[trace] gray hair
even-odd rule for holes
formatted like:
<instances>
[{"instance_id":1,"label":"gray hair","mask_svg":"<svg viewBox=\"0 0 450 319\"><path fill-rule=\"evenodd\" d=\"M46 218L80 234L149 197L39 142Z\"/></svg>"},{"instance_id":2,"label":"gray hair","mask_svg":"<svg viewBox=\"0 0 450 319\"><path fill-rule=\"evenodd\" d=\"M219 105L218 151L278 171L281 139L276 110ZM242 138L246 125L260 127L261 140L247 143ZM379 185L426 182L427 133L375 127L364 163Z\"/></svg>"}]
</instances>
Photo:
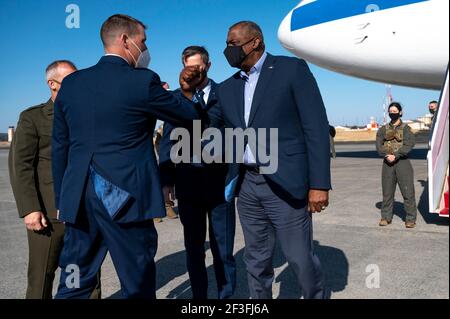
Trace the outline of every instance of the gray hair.
<instances>
[{"instance_id":1,"label":"gray hair","mask_svg":"<svg viewBox=\"0 0 450 319\"><path fill-rule=\"evenodd\" d=\"M74 70L78 70L77 69L74 63L68 60L56 60L48 65L45 71L46 73L46 78L47 80L54 79L58 74L58 68L62 65L66 65L74 69Z\"/></svg>"}]
</instances>

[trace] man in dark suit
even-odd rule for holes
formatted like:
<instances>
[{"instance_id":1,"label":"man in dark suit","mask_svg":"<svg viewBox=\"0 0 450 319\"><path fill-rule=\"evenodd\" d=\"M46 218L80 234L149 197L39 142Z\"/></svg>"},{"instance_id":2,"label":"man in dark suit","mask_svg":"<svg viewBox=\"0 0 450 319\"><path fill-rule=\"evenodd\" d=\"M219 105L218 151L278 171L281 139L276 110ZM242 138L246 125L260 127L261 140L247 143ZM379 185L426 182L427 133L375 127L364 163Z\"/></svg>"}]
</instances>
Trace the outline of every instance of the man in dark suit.
<instances>
[{"instance_id":1,"label":"man in dark suit","mask_svg":"<svg viewBox=\"0 0 450 319\"><path fill-rule=\"evenodd\" d=\"M123 298L155 298L155 267L154 258L157 248L157 235L152 218L165 216L165 210L153 145L152 137L157 118L179 125L187 124L200 116L196 105L192 101L192 91L203 79L199 71L192 68L185 68L180 75L183 97L177 98L162 88L159 76L147 68L150 59L146 45L145 24L131 17L119 14L110 17L102 24L101 35L106 54L95 66L76 72L65 78L55 104L52 152L56 205L59 210L59 219L66 223L65 241L60 261L61 277L57 298L87 298L95 284L95 276L109 250L120 280Z\"/></svg>"},{"instance_id":2,"label":"man in dark suit","mask_svg":"<svg viewBox=\"0 0 450 319\"><path fill-rule=\"evenodd\" d=\"M184 229L184 239L187 257L186 261L194 299L207 299L208 281L205 263L205 244L207 228L209 232L210 246L212 252L219 299L229 298L233 295L236 283L236 266L233 254L235 230L235 211L234 202L228 203L225 199L224 194L225 180L227 172L227 164L213 163L207 164L203 161L175 164L170 160L170 152L175 143L169 138L175 126L165 124L161 147L160 167L164 193L166 201L170 203L174 198L174 185L178 202L179 215ZM211 65L208 53L204 47L192 46L185 49L182 54L182 61L184 66L198 66L207 73ZM196 95L204 108L208 112L219 107L216 95L217 84L206 76L204 82L198 86ZM211 124L207 115L202 118L202 131L208 128Z\"/></svg>"},{"instance_id":3,"label":"man in dark suit","mask_svg":"<svg viewBox=\"0 0 450 319\"><path fill-rule=\"evenodd\" d=\"M242 150L235 149L235 154L241 152L244 156L231 165L227 180L226 197L229 201L238 196L237 207L243 229L245 242L245 257L251 298L272 298L272 284L274 277L272 259L276 238L288 262L294 271L304 298L326 298L320 263L312 248L312 213L323 211L328 204L328 192L331 187L330 183L329 126L323 102L315 80L305 61L294 58L275 56L266 53L263 35L259 25L245 20L234 25L229 29L226 48L224 53L230 65L241 70L221 84L218 90L221 111L209 116L216 121L224 121L225 127L247 129L278 129L278 141L258 140L255 146L247 142ZM278 145L278 170L265 175L267 165L261 160L260 153L269 154L271 150L270 144Z\"/></svg>"},{"instance_id":4,"label":"man in dark suit","mask_svg":"<svg viewBox=\"0 0 450 319\"><path fill-rule=\"evenodd\" d=\"M56 219L57 212L54 203L53 182L51 170L51 143L54 103L63 79L68 75L76 71L75 65L67 60L59 60L51 63L46 69L46 79L52 95L47 102L27 109L20 114L16 132L12 142L9 154L9 172L12 189L15 197L19 215L23 219L27 229L27 233L29 249L28 272L28 282L26 294L26 299L52 299L53 282L63 244L64 232L64 224ZM93 291L92 297L97 299L100 295L100 288Z\"/></svg>"}]
</instances>

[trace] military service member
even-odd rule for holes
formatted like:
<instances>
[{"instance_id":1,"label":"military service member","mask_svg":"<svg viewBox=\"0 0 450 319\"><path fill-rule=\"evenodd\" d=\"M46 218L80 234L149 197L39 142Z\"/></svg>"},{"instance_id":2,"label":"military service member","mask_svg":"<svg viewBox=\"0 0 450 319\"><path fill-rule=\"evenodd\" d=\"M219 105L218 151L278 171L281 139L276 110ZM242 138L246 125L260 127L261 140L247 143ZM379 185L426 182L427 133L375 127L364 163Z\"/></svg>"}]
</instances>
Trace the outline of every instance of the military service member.
<instances>
[{"instance_id":1,"label":"military service member","mask_svg":"<svg viewBox=\"0 0 450 319\"><path fill-rule=\"evenodd\" d=\"M51 92L51 98L45 103L29 108L21 113L17 127L11 146L9 156L9 167L10 179L19 214L24 220L27 230L29 250L28 277L28 284L26 294L26 299L47 299L52 298L53 282L58 265L60 253L63 245L64 233L64 224L58 221L53 189L53 182L51 170L51 140L53 120L53 104L65 76L77 70L72 62L65 60L52 62L46 69L46 79ZM99 283L97 288L91 298L100 298L100 288Z\"/></svg>"},{"instance_id":2,"label":"military service member","mask_svg":"<svg viewBox=\"0 0 450 319\"><path fill-rule=\"evenodd\" d=\"M433 100L434 101L430 101L428 106L430 114L432 114L434 119L434 117L435 115L438 109L438 107L439 105L437 101Z\"/></svg>"},{"instance_id":3,"label":"military service member","mask_svg":"<svg viewBox=\"0 0 450 319\"><path fill-rule=\"evenodd\" d=\"M436 115L438 111L439 105L439 103L435 100L429 102L428 107L429 111L432 116L431 118L431 122L430 129L431 127L430 134L431 134L429 138L431 139L433 131L434 125L434 123L436 119Z\"/></svg>"},{"instance_id":4,"label":"military service member","mask_svg":"<svg viewBox=\"0 0 450 319\"><path fill-rule=\"evenodd\" d=\"M383 201L381 211L381 217L380 226L386 226L391 224L393 216L394 197L397 183L398 183L404 200L404 204L406 212L406 219L405 224L407 228L414 228L416 224L417 210L415 196L413 169L408 157L415 144L415 137L409 126L401 121L402 113L402 107L399 103L395 102L390 104L389 109L389 114L391 122L380 128L377 134L376 145L379 154L384 157L382 172L382 183Z\"/></svg>"}]
</instances>

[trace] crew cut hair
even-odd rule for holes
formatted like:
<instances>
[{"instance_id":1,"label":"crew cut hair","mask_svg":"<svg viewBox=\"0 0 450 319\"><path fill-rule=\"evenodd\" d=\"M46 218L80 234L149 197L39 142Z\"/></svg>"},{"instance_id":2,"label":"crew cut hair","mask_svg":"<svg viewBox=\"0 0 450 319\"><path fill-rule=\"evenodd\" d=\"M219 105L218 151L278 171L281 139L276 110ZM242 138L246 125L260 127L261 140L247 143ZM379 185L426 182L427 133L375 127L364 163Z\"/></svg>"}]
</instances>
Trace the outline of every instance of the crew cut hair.
<instances>
[{"instance_id":1,"label":"crew cut hair","mask_svg":"<svg viewBox=\"0 0 450 319\"><path fill-rule=\"evenodd\" d=\"M230 30L231 30L237 27L242 27L246 29L253 37L259 37L264 44L264 38L262 30L260 26L256 23L252 21L241 21L232 25L229 29Z\"/></svg>"},{"instance_id":2,"label":"crew cut hair","mask_svg":"<svg viewBox=\"0 0 450 319\"><path fill-rule=\"evenodd\" d=\"M105 47L111 45L115 38L124 33L131 37L139 33L139 26L145 29L147 29L146 25L140 21L130 16L122 14L116 14L109 17L102 25L100 33L101 39Z\"/></svg>"}]
</instances>

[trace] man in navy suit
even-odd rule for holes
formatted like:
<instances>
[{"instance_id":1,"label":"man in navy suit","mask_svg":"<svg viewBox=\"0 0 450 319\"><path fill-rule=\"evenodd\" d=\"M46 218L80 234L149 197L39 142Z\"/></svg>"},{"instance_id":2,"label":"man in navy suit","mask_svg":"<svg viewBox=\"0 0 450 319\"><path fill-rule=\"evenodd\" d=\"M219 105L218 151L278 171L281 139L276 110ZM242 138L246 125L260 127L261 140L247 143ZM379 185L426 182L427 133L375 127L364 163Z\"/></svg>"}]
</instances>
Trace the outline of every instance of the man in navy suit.
<instances>
[{"instance_id":1,"label":"man in navy suit","mask_svg":"<svg viewBox=\"0 0 450 319\"><path fill-rule=\"evenodd\" d=\"M155 267L154 258L157 248L157 234L152 219L166 215L153 146L152 137L157 118L179 125L187 125L200 116L199 106L191 101L194 88L204 79L198 70L185 68L180 75L180 83L184 97L176 97L162 88L159 76L147 68L150 58L146 45L145 24L127 15L113 15L104 22L101 29L101 36L106 54L95 66L76 72L65 78L55 104L55 115L53 127L52 167L56 202L60 220L66 223L64 246L60 259L61 277L57 298L88 298L95 286L96 276L106 255L109 251L120 280L123 298L155 298Z\"/></svg>"},{"instance_id":2,"label":"man in navy suit","mask_svg":"<svg viewBox=\"0 0 450 319\"><path fill-rule=\"evenodd\" d=\"M199 158L196 164L194 160L176 165L170 160L170 152L175 143L169 138L175 127L166 122L160 146L160 162L161 176L166 203L173 201L175 188L180 218L184 229L184 239L187 257L186 261L194 299L207 299L208 281L205 263L205 244L207 228L209 232L209 241L212 254L219 299L229 298L233 295L236 283L236 266L233 254L235 230L235 211L234 202L230 203L225 200L224 193L225 182L228 166L224 163L212 163L208 164ZM204 82L198 86L196 96L201 104L208 113L220 107L216 96L217 84L206 76ZM182 61L184 66L198 66L207 73L211 65L208 52L204 47L192 46L185 49L182 54ZM207 113L202 119L202 131L211 126Z\"/></svg>"},{"instance_id":3,"label":"man in navy suit","mask_svg":"<svg viewBox=\"0 0 450 319\"><path fill-rule=\"evenodd\" d=\"M229 29L226 48L224 53L230 65L241 70L220 85L218 92L221 108L209 116L216 122L224 121L225 127L247 129L278 129L278 141L259 140L256 144L258 148L265 147L263 154L270 154L269 142L278 146L278 169L269 174L265 174L267 167L259 155L261 151L246 141L243 150L235 149L235 154L242 152L244 156L231 165L227 180L226 197L229 201L238 196L237 207L245 239L245 261L247 269L250 294L253 299L272 299L272 284L274 277L272 258L277 239L289 264L292 268L305 298L326 298L323 277L319 260L313 251L312 228L312 213L323 211L328 204L328 192L331 188L330 176L329 127L325 109L317 84L305 61L294 58L275 56L266 53L263 35L259 26L253 22L245 21L234 25Z\"/></svg>"}]
</instances>

